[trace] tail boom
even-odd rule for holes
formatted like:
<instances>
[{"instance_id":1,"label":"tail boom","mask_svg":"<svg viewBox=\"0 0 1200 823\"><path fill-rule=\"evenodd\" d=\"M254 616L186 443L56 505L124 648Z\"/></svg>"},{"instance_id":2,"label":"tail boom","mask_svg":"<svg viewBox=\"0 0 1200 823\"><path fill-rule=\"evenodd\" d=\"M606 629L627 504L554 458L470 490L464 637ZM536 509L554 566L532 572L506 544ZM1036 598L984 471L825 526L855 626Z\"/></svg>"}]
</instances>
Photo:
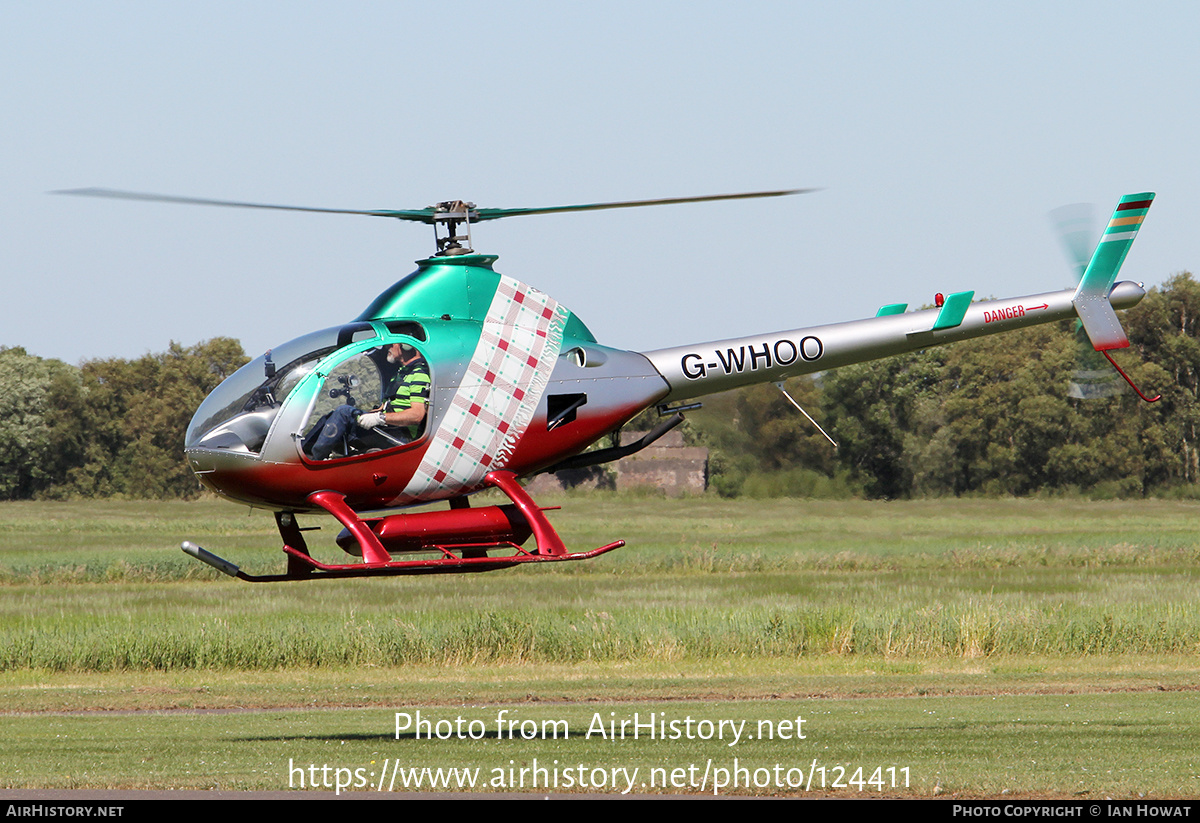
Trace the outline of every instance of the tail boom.
<instances>
[{"instance_id":1,"label":"tail boom","mask_svg":"<svg viewBox=\"0 0 1200 823\"><path fill-rule=\"evenodd\" d=\"M940 308L886 315L862 320L651 351L643 353L669 384L670 392L660 403L674 402L762 382L770 382L959 341L1075 317L1077 313L1073 289L1036 295L978 302L968 305L959 323L947 328L937 327L946 320ZM1114 285L1104 299L1109 311L1133 307L1146 295L1142 285L1128 281Z\"/></svg>"}]
</instances>

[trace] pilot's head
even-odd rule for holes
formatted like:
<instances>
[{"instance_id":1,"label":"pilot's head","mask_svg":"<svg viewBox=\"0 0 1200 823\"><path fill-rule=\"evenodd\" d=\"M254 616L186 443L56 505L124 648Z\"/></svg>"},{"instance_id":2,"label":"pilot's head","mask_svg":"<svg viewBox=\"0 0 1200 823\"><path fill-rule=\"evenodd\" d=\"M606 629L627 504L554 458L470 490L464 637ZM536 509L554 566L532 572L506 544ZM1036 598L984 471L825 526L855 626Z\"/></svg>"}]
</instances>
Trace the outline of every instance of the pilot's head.
<instances>
[{"instance_id":1,"label":"pilot's head","mask_svg":"<svg viewBox=\"0 0 1200 823\"><path fill-rule=\"evenodd\" d=\"M388 363L407 365L417 358L419 355L418 351L411 345L403 343L394 343L389 348L387 357Z\"/></svg>"}]
</instances>

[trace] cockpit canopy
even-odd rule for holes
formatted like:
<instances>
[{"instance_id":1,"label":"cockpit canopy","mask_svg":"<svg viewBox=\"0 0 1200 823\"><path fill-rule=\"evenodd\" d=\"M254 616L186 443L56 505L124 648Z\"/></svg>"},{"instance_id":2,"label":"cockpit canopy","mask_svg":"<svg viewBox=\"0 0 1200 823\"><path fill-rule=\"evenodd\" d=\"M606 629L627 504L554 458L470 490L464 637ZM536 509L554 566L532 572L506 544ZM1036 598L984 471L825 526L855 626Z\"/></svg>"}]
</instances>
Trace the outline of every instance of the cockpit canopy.
<instances>
[{"instance_id":1,"label":"cockpit canopy","mask_svg":"<svg viewBox=\"0 0 1200 823\"><path fill-rule=\"evenodd\" d=\"M375 408L381 402L386 380L380 367L385 361L385 348L395 341L414 345L426 338L422 325L412 321L393 321L385 323L358 322L310 333L266 352L231 375L200 405L187 430L185 449L212 449L249 454L260 453L281 409L299 385L305 384L310 403L288 403L289 429L303 429L306 423L345 403L363 409ZM324 380L304 381L320 367ZM328 391L318 390L322 385L331 387ZM374 345L358 345L370 340Z\"/></svg>"}]
</instances>

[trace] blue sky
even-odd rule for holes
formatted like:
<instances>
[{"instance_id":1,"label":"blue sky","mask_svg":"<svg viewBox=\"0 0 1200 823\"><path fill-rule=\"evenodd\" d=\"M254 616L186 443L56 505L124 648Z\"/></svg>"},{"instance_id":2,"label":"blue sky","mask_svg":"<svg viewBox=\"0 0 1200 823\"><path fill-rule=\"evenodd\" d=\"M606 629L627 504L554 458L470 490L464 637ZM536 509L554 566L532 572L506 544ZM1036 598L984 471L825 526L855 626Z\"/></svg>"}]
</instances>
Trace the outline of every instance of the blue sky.
<instances>
[{"instance_id":1,"label":"blue sky","mask_svg":"<svg viewBox=\"0 0 1200 823\"><path fill-rule=\"evenodd\" d=\"M1046 217L1054 206L1092 201L1103 219L1122 194L1152 189L1159 194L1123 273L1152 285L1200 264L1197 140L1200 7L1189 3L904 2L782 3L554 3L48 2L0 5L0 268L7 289L0 313L0 344L70 361L144 354L221 335L238 337L251 355L307 332L347 321L433 249L427 227L373 218L245 211L48 196L50 190L90 186L334 208L418 208L452 197L503 208L816 186L823 191L793 198L503 220L475 228L475 249L501 255L496 268L549 293L580 315L604 344L642 350L869 316L884 302L928 303L936 291L1011 296L1067 287L1072 277Z\"/></svg>"}]
</instances>

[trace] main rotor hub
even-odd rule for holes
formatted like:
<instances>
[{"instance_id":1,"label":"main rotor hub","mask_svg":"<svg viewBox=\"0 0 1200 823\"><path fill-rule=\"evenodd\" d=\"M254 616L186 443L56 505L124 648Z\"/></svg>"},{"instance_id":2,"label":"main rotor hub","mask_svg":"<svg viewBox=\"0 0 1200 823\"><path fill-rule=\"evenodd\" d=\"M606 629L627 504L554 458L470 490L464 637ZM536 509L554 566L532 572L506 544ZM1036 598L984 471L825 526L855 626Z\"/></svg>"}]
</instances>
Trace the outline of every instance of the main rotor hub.
<instances>
[{"instance_id":1,"label":"main rotor hub","mask_svg":"<svg viewBox=\"0 0 1200 823\"><path fill-rule=\"evenodd\" d=\"M447 256L472 253L470 227L472 220L478 222L479 216L474 203L458 200L440 202L429 208L434 212L433 219L437 251L435 256ZM457 235L459 223L465 224L467 232L463 235ZM439 225L445 225L446 233L443 237L439 230Z\"/></svg>"}]
</instances>

